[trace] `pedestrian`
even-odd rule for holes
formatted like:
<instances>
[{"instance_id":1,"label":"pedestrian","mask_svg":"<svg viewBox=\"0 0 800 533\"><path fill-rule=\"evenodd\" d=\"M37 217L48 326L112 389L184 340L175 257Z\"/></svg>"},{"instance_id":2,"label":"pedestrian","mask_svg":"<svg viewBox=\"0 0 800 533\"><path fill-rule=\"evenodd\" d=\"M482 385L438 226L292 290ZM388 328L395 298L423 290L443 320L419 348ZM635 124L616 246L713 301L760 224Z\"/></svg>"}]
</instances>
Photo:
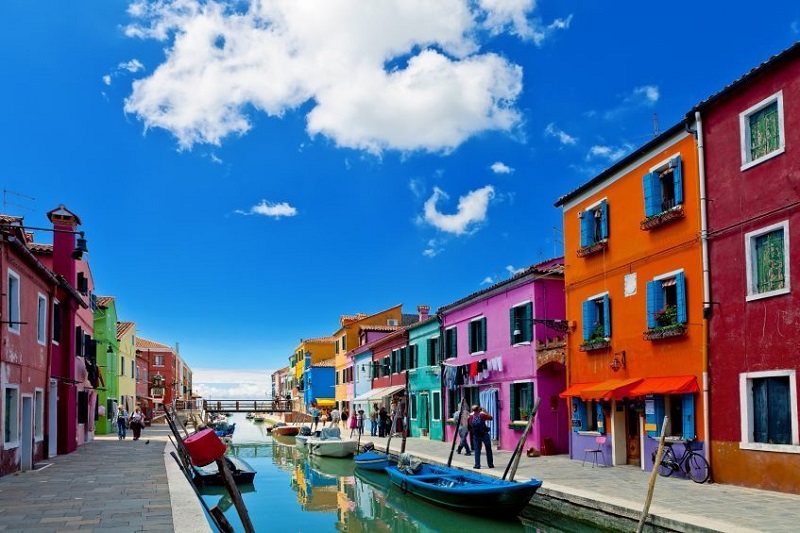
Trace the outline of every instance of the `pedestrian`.
<instances>
[{"instance_id":1,"label":"pedestrian","mask_svg":"<svg viewBox=\"0 0 800 533\"><path fill-rule=\"evenodd\" d=\"M373 405L373 408L370 414L370 420L371 424L370 433L371 436L377 436L378 432L378 428L379 412L377 405Z\"/></svg>"},{"instance_id":2,"label":"pedestrian","mask_svg":"<svg viewBox=\"0 0 800 533\"><path fill-rule=\"evenodd\" d=\"M330 414L330 418L331 424L332 427L337 426L337 428L339 424L341 419L340 411L335 407L331 410Z\"/></svg>"},{"instance_id":3,"label":"pedestrian","mask_svg":"<svg viewBox=\"0 0 800 533\"><path fill-rule=\"evenodd\" d=\"M145 423L145 417L141 410L140 406L136 406L134 413L130 417L129 425L132 430L133 434L133 441L139 440L141 432L144 427Z\"/></svg>"},{"instance_id":4,"label":"pedestrian","mask_svg":"<svg viewBox=\"0 0 800 533\"><path fill-rule=\"evenodd\" d=\"M466 449L465 455L470 456L471 454L471 449L467 438L470 433L468 425L469 423L469 413L465 410L463 411L458 411L454 413L453 418L458 421L458 433L460 440L457 449L457 453L461 454L462 449Z\"/></svg>"},{"instance_id":5,"label":"pedestrian","mask_svg":"<svg viewBox=\"0 0 800 533\"><path fill-rule=\"evenodd\" d=\"M349 411L346 409L342 411L341 418L341 420L346 429L348 426L347 422L349 417Z\"/></svg>"},{"instance_id":6,"label":"pedestrian","mask_svg":"<svg viewBox=\"0 0 800 533\"><path fill-rule=\"evenodd\" d=\"M122 440L126 438L126 430L128 422L128 414L123 405L119 405L117 412L116 422L118 431L118 439Z\"/></svg>"},{"instance_id":7,"label":"pedestrian","mask_svg":"<svg viewBox=\"0 0 800 533\"><path fill-rule=\"evenodd\" d=\"M480 469L480 458L482 445L485 445L487 464L489 468L494 468L489 428L485 421L494 419L491 415L487 413L477 405L472 405L472 413L469 417L469 425L471 433L475 459L473 469Z\"/></svg>"},{"instance_id":8,"label":"pedestrian","mask_svg":"<svg viewBox=\"0 0 800 533\"><path fill-rule=\"evenodd\" d=\"M363 435L365 416L364 410L359 410L357 416L357 428L358 434L359 436Z\"/></svg>"},{"instance_id":9,"label":"pedestrian","mask_svg":"<svg viewBox=\"0 0 800 533\"><path fill-rule=\"evenodd\" d=\"M316 431L319 424L320 418L320 411L316 406L312 406L310 412L310 413L313 418L313 430Z\"/></svg>"},{"instance_id":10,"label":"pedestrian","mask_svg":"<svg viewBox=\"0 0 800 533\"><path fill-rule=\"evenodd\" d=\"M323 409L321 416L320 414L320 419L322 423L322 427L325 428L326 424L329 419L328 409Z\"/></svg>"},{"instance_id":11,"label":"pedestrian","mask_svg":"<svg viewBox=\"0 0 800 533\"><path fill-rule=\"evenodd\" d=\"M379 419L379 426L378 424L379 432L379 437L385 437L386 435L387 428L389 417L386 408L383 406L381 406L378 417Z\"/></svg>"},{"instance_id":12,"label":"pedestrian","mask_svg":"<svg viewBox=\"0 0 800 533\"><path fill-rule=\"evenodd\" d=\"M349 423L348 425L351 431L350 432L350 437L354 437L352 436L357 432L358 426L358 415L359 414L355 413L351 415L349 415ZM345 420L344 415L343 416L343 420Z\"/></svg>"}]
</instances>

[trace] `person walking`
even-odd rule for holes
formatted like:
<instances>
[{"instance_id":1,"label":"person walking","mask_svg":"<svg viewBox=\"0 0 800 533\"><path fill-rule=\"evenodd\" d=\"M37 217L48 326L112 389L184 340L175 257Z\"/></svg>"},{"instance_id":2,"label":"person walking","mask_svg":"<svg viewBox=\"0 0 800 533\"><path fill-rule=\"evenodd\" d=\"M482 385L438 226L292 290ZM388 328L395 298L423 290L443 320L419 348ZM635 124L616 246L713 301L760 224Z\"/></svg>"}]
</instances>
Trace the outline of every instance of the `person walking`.
<instances>
[{"instance_id":1,"label":"person walking","mask_svg":"<svg viewBox=\"0 0 800 533\"><path fill-rule=\"evenodd\" d=\"M346 425L349 426L350 430L350 437L353 437L355 433L356 434L358 427L358 415L355 411L353 414L349 415L349 424Z\"/></svg>"},{"instance_id":2,"label":"person walking","mask_svg":"<svg viewBox=\"0 0 800 533\"><path fill-rule=\"evenodd\" d=\"M365 419L366 417L364 411L365 410L358 410L357 417L357 428L358 434L359 436L363 435Z\"/></svg>"},{"instance_id":3,"label":"person walking","mask_svg":"<svg viewBox=\"0 0 800 533\"><path fill-rule=\"evenodd\" d=\"M377 405L374 405L372 410L370 414L370 423L371 421L370 434L372 437L377 436L378 432L378 421L379 413Z\"/></svg>"},{"instance_id":4,"label":"person walking","mask_svg":"<svg viewBox=\"0 0 800 533\"><path fill-rule=\"evenodd\" d=\"M480 469L480 458L482 445L485 445L487 464L489 468L494 468L489 428L485 421L494 419L491 415L487 413L477 405L472 405L472 413L469 417L469 425L472 436L472 440L474 451L474 469Z\"/></svg>"},{"instance_id":5,"label":"person walking","mask_svg":"<svg viewBox=\"0 0 800 533\"><path fill-rule=\"evenodd\" d=\"M126 437L126 430L128 422L128 414L123 405L119 405L117 412L116 422L118 431L118 439L123 441Z\"/></svg>"},{"instance_id":6,"label":"person walking","mask_svg":"<svg viewBox=\"0 0 800 533\"><path fill-rule=\"evenodd\" d=\"M331 426L334 427L338 427L341 420L341 417L340 412L335 406L330 412L330 416Z\"/></svg>"},{"instance_id":7,"label":"person walking","mask_svg":"<svg viewBox=\"0 0 800 533\"><path fill-rule=\"evenodd\" d=\"M470 433L468 425L470 416L468 412L465 410L463 411L457 411L453 416L454 419L458 420L458 432L460 439L457 449L457 453L461 454L462 449L466 449L465 455L470 456L471 454L471 449L467 438Z\"/></svg>"},{"instance_id":8,"label":"person walking","mask_svg":"<svg viewBox=\"0 0 800 533\"><path fill-rule=\"evenodd\" d=\"M132 430L133 434L133 441L140 440L141 432L144 427L145 423L145 418L139 406L136 406L134 413L130 417L129 425Z\"/></svg>"},{"instance_id":9,"label":"person walking","mask_svg":"<svg viewBox=\"0 0 800 533\"><path fill-rule=\"evenodd\" d=\"M316 431L318 427L320 419L320 413L319 409L315 406L312 406L310 412L310 413L313 418L313 430Z\"/></svg>"},{"instance_id":10,"label":"person walking","mask_svg":"<svg viewBox=\"0 0 800 533\"><path fill-rule=\"evenodd\" d=\"M378 417L379 419L378 432L379 430L379 437L385 437L389 418L388 413L385 407L381 406Z\"/></svg>"}]
</instances>

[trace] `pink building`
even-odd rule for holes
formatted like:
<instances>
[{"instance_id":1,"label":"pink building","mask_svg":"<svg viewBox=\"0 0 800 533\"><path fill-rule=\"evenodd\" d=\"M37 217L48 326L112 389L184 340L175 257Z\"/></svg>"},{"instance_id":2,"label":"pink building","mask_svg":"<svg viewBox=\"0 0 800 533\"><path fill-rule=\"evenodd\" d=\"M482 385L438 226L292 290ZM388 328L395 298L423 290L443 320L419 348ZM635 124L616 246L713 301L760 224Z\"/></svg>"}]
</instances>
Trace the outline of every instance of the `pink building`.
<instances>
[{"instance_id":1,"label":"pink building","mask_svg":"<svg viewBox=\"0 0 800 533\"><path fill-rule=\"evenodd\" d=\"M565 309L563 277L563 259L559 258L532 266L508 280L496 284L439 309L443 327L442 342L445 360L443 374L446 415L449 419L446 434L448 441L454 437L453 416L463 398L468 405L479 404L495 418L490 425L490 435L498 449L514 449L526 426L530 408L537 397L542 400L525 446L547 454L568 452L569 418L566 402L558 396L566 387L565 366L565 337L567 322L563 320Z\"/></svg>"}]
</instances>

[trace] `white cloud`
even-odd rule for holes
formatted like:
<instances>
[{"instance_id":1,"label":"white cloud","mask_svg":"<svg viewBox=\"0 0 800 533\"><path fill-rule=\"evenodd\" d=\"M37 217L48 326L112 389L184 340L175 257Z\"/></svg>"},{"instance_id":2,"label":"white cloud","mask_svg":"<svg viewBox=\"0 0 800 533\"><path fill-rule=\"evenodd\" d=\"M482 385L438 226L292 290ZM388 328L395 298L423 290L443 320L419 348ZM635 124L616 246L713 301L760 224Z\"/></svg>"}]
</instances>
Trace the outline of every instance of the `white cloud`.
<instances>
[{"instance_id":1,"label":"white cloud","mask_svg":"<svg viewBox=\"0 0 800 533\"><path fill-rule=\"evenodd\" d=\"M448 195L438 187L434 188L433 195L424 203L424 221L433 226L445 232L457 235L462 235L485 220L490 200L494 197L494 189L490 184L480 189L470 192L459 198L457 212L453 214L444 214L439 212L436 205L440 198L448 199Z\"/></svg>"},{"instance_id":2,"label":"white cloud","mask_svg":"<svg viewBox=\"0 0 800 533\"><path fill-rule=\"evenodd\" d=\"M138 60L135 58L127 62L123 62L118 65L118 69L125 70L131 73L135 73L139 71L144 69L144 65Z\"/></svg>"},{"instance_id":3,"label":"white cloud","mask_svg":"<svg viewBox=\"0 0 800 533\"><path fill-rule=\"evenodd\" d=\"M800 33L800 21L796 20L795 20L791 22L790 27L791 32L796 35Z\"/></svg>"},{"instance_id":4,"label":"white cloud","mask_svg":"<svg viewBox=\"0 0 800 533\"><path fill-rule=\"evenodd\" d=\"M434 257L443 251L442 245L436 239L432 239L428 241L427 248L422 252L423 256L430 257Z\"/></svg>"},{"instance_id":5,"label":"white cloud","mask_svg":"<svg viewBox=\"0 0 800 533\"><path fill-rule=\"evenodd\" d=\"M481 283L481 285L491 285L495 283L495 281L493 277L492 276L488 276L484 278L484 279Z\"/></svg>"},{"instance_id":6,"label":"white cloud","mask_svg":"<svg viewBox=\"0 0 800 533\"><path fill-rule=\"evenodd\" d=\"M566 145L575 145L578 139L568 134L562 130L556 127L554 123L549 123L545 129L545 135L552 137L557 138L561 144Z\"/></svg>"},{"instance_id":7,"label":"white cloud","mask_svg":"<svg viewBox=\"0 0 800 533\"><path fill-rule=\"evenodd\" d=\"M535 8L535 0L479 0L479 6L485 13L484 27L494 34L502 33L507 31L525 40L531 40L538 46L556 31L562 29L568 29L572 19L572 15L564 19L557 19L549 25L543 26L538 20L530 18Z\"/></svg>"},{"instance_id":8,"label":"white cloud","mask_svg":"<svg viewBox=\"0 0 800 533\"><path fill-rule=\"evenodd\" d=\"M520 124L521 116L515 105L522 89L522 68L497 54L480 51L477 30L484 24L528 38L534 1L483 0L476 7L472 0L439 0L435 2L392 0L364 4L345 0L321 2L295 1L182 0L150 2L135 0L127 11L136 21L125 29L128 36L166 41L166 60L147 77L135 81L124 108L141 119L146 128L164 128L175 136L181 149L200 143L220 144L225 137L245 134L252 126L250 113L260 112L276 118L312 102L306 118L308 134L325 136L339 146L379 153L385 150L449 152L476 134L489 131L509 132ZM561 21L553 27L569 25Z\"/></svg>"},{"instance_id":9,"label":"white cloud","mask_svg":"<svg viewBox=\"0 0 800 533\"><path fill-rule=\"evenodd\" d=\"M506 271L512 276L513 276L524 271L525 270L524 266L523 268L516 268L511 265L507 265L506 267Z\"/></svg>"},{"instance_id":10,"label":"white cloud","mask_svg":"<svg viewBox=\"0 0 800 533\"><path fill-rule=\"evenodd\" d=\"M103 81L105 85L110 86L112 81L111 76L109 75L104 75L102 78Z\"/></svg>"},{"instance_id":11,"label":"white cloud","mask_svg":"<svg viewBox=\"0 0 800 533\"><path fill-rule=\"evenodd\" d=\"M514 169L501 162L497 161L491 165L491 170L496 174L509 174L514 172Z\"/></svg>"},{"instance_id":12,"label":"white cloud","mask_svg":"<svg viewBox=\"0 0 800 533\"><path fill-rule=\"evenodd\" d=\"M260 203L253 206L248 211L240 210L236 210L235 213L242 215L259 215L272 217L278 219L281 217L291 217L297 215L297 209L285 202L279 203L272 203L262 199Z\"/></svg>"},{"instance_id":13,"label":"white cloud","mask_svg":"<svg viewBox=\"0 0 800 533\"><path fill-rule=\"evenodd\" d=\"M213 153L211 153L210 156L211 161L217 164L222 164L223 162L223 160L221 159Z\"/></svg>"},{"instance_id":14,"label":"white cloud","mask_svg":"<svg viewBox=\"0 0 800 533\"><path fill-rule=\"evenodd\" d=\"M616 147L601 145L593 145L590 149L586 157L587 160L598 158L605 159L609 161L616 161L623 157L628 151L625 147Z\"/></svg>"},{"instance_id":15,"label":"white cloud","mask_svg":"<svg viewBox=\"0 0 800 533\"><path fill-rule=\"evenodd\" d=\"M606 111L604 115L606 119L614 119L620 115L635 109L653 107L660 97L660 92L658 87L653 85L644 85L635 88L629 93L622 96L622 102L616 107L608 111Z\"/></svg>"},{"instance_id":16,"label":"white cloud","mask_svg":"<svg viewBox=\"0 0 800 533\"><path fill-rule=\"evenodd\" d=\"M259 369L245 370L213 369L194 369L193 374L193 390L207 399L263 399L271 393L271 378L272 370L263 370Z\"/></svg>"}]
</instances>

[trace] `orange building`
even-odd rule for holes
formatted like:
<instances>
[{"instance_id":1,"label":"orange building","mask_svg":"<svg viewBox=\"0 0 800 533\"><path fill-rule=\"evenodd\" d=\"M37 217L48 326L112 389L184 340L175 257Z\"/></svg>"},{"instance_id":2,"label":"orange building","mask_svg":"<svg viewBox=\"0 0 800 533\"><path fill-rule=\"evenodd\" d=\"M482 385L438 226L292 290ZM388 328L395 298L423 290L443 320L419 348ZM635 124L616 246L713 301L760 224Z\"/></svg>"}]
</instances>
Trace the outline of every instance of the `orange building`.
<instances>
[{"instance_id":1,"label":"orange building","mask_svg":"<svg viewBox=\"0 0 800 533\"><path fill-rule=\"evenodd\" d=\"M703 271L701 258L698 166L696 140L685 123L676 125L580 187L559 199L555 206L563 208L564 222L566 315L577 326L567 338L568 388L561 396L571 398L571 458L584 460L587 449L599 449L598 459L609 465L633 464L649 471L665 415L669 417L666 434L678 442L696 438L695 449L704 445L704 404L701 389L704 371ZM679 454L683 444L675 444Z\"/></svg>"}]
</instances>

